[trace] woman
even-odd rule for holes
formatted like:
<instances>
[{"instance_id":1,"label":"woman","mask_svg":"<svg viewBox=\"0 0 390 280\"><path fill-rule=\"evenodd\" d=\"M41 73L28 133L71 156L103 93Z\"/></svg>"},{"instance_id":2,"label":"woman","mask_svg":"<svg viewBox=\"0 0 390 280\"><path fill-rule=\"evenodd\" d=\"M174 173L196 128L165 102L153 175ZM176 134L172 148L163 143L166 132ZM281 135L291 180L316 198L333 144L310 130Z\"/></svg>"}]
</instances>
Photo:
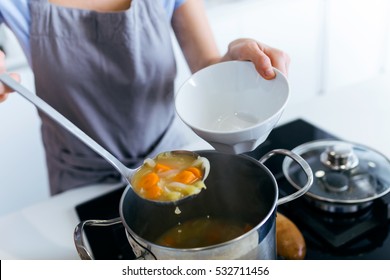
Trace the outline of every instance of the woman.
<instances>
[{"instance_id":1,"label":"woman","mask_svg":"<svg viewBox=\"0 0 390 280\"><path fill-rule=\"evenodd\" d=\"M250 39L239 39L230 43L226 55L220 55L208 25L202 0L109 0L89 1L67 0L16 0L0 2L0 21L8 25L14 32L25 52L35 77L36 93L129 167L138 166L145 157L151 157L159 152L180 148L185 143L176 127L173 101L174 81L176 73L176 65L171 43L170 31L172 27L192 73L214 63L230 60L251 60L264 78L271 79L275 76L272 65L287 74L289 59L286 53ZM42 121L42 134L46 155L51 193L56 194L72 188L95 183L116 181L121 178L106 161L46 116L40 113ZM11 91L0 83L0 100L4 101ZM0 72L5 71L4 55L0 53ZM18 74L12 74L15 79L19 79Z\"/></svg>"}]
</instances>

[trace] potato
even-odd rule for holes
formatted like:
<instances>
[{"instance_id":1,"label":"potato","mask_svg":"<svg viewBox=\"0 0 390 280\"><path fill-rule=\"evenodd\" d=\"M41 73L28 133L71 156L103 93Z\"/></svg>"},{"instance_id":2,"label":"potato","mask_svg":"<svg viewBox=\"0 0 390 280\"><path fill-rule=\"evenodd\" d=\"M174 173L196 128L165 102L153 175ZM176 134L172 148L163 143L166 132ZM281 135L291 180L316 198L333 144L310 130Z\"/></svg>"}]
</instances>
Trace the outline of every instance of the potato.
<instances>
[{"instance_id":1,"label":"potato","mask_svg":"<svg viewBox=\"0 0 390 280\"><path fill-rule=\"evenodd\" d=\"M277 252L278 256L284 259L295 260L300 260L305 258L306 252L306 244L303 236L297 227L292 221L282 214L278 212L276 219L276 230Z\"/></svg>"}]
</instances>

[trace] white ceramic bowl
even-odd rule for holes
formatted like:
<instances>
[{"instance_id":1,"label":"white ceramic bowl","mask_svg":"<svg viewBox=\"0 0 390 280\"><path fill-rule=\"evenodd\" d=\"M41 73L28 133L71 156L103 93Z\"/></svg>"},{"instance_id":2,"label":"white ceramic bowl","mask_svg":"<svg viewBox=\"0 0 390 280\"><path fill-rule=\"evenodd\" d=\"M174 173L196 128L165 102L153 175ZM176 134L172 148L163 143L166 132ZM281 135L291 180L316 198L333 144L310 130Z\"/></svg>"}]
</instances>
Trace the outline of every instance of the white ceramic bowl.
<instances>
[{"instance_id":1,"label":"white ceramic bowl","mask_svg":"<svg viewBox=\"0 0 390 280\"><path fill-rule=\"evenodd\" d=\"M214 147L217 151L236 154L247 152L254 149L266 139L279 120L289 98L289 85L287 79L282 73L275 69L276 77L272 80L266 80L260 76L251 62L237 61L230 61L212 65L195 73L180 87L175 97L176 110L180 118L198 135Z\"/></svg>"}]
</instances>

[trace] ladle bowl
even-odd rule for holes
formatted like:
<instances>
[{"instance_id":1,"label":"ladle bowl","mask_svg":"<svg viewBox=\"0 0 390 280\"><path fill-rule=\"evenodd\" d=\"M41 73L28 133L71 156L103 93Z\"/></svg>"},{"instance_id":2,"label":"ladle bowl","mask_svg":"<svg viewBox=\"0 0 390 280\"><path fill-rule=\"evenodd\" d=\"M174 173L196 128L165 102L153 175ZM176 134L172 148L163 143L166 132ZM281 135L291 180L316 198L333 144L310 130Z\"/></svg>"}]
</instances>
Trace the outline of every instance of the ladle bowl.
<instances>
[{"instance_id":1,"label":"ladle bowl","mask_svg":"<svg viewBox=\"0 0 390 280\"><path fill-rule=\"evenodd\" d=\"M0 81L19 94L29 101L68 131L88 146L100 155L112 165L122 176L125 181L131 186L131 180L134 175L141 167L135 169L131 169L127 167L114 156L65 117L39 97L17 82L8 75L4 73L5 74L0 74ZM152 200L142 197L143 199L152 201L161 204L178 204L187 198L191 198L197 194L184 196L174 201L164 201ZM170 152L174 154L185 154L190 155L196 159L200 156L192 151L179 150ZM205 180L209 172L209 166L204 164L203 176L202 180Z\"/></svg>"}]
</instances>

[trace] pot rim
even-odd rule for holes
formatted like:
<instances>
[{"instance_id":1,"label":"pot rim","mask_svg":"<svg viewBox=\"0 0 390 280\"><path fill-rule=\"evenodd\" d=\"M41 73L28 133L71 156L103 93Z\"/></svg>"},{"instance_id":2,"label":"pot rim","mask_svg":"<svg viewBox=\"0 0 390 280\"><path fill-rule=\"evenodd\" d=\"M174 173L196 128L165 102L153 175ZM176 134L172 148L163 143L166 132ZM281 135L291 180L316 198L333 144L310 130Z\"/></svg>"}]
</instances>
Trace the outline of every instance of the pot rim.
<instances>
[{"instance_id":1,"label":"pot rim","mask_svg":"<svg viewBox=\"0 0 390 280\"><path fill-rule=\"evenodd\" d=\"M325 198L316 195L308 192L304 195L306 196L314 201L332 204L339 205L351 206L355 205L364 204L370 202L372 202L377 199L387 194L390 190L389 188L389 190L379 195L370 197L363 199L345 201L341 200ZM293 183L289 181L294 187Z\"/></svg>"},{"instance_id":2,"label":"pot rim","mask_svg":"<svg viewBox=\"0 0 390 280\"><path fill-rule=\"evenodd\" d=\"M348 204L332 203L316 200L313 199L309 197L305 197L305 198L308 202L309 203L318 209L326 212L333 213L355 213L361 210L365 209L369 207L373 204L373 201L370 201L353 204Z\"/></svg>"}]
</instances>

